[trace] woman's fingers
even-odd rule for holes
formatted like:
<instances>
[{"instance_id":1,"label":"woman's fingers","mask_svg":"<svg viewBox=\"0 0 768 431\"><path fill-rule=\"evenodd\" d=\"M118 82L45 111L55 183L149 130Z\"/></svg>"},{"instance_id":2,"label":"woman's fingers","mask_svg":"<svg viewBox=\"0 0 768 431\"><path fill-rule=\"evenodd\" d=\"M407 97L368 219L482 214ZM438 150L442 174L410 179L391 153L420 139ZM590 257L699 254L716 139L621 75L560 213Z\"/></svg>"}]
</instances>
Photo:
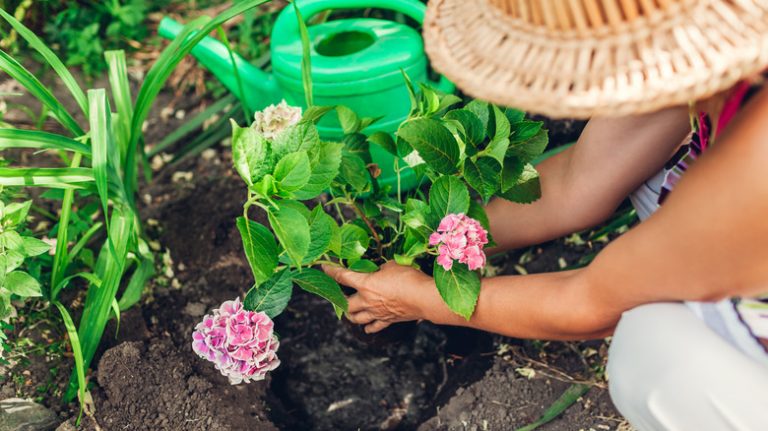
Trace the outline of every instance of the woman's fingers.
<instances>
[{"instance_id":1,"label":"woman's fingers","mask_svg":"<svg viewBox=\"0 0 768 431\"><path fill-rule=\"evenodd\" d=\"M323 271L337 281L338 283L357 290L364 286L368 274L351 271L339 266L327 265L323 264L322 267Z\"/></svg>"},{"instance_id":2,"label":"woman's fingers","mask_svg":"<svg viewBox=\"0 0 768 431\"><path fill-rule=\"evenodd\" d=\"M367 311L363 311L361 312L348 314L348 319L353 323L363 325L369 324L375 320L373 314Z\"/></svg>"},{"instance_id":3,"label":"woman's fingers","mask_svg":"<svg viewBox=\"0 0 768 431\"><path fill-rule=\"evenodd\" d=\"M365 327L365 332L369 334L378 332L386 328L390 325L390 324L391 323L380 320L376 320L366 326Z\"/></svg>"},{"instance_id":4,"label":"woman's fingers","mask_svg":"<svg viewBox=\"0 0 768 431\"><path fill-rule=\"evenodd\" d=\"M348 297L348 304L347 313L352 314L357 313L364 310L366 308L363 300L358 294L354 294Z\"/></svg>"}]
</instances>

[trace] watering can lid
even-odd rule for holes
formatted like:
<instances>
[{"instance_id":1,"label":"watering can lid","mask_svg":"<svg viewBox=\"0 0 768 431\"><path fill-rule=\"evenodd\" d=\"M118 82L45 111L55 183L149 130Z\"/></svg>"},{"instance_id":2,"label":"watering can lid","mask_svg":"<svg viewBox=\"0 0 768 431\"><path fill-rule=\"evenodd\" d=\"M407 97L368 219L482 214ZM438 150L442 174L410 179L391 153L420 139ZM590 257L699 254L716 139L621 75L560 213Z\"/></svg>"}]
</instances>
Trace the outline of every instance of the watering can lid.
<instances>
[{"instance_id":1,"label":"watering can lid","mask_svg":"<svg viewBox=\"0 0 768 431\"><path fill-rule=\"evenodd\" d=\"M309 27L312 78L314 83L339 83L365 80L367 81L405 69L417 62L424 61L423 41L417 31L405 25L390 21L369 18L336 20ZM302 43L298 35L273 34L271 46L272 68L276 75L292 79L301 80Z\"/></svg>"}]
</instances>

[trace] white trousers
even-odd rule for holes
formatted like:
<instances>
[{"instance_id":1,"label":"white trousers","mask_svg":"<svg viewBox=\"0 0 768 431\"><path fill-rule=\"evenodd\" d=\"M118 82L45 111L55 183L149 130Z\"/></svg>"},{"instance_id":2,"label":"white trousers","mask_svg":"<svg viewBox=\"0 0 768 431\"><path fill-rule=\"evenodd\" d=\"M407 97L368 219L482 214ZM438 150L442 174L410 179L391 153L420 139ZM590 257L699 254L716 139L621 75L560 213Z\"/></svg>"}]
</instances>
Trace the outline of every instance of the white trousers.
<instances>
[{"instance_id":1,"label":"white trousers","mask_svg":"<svg viewBox=\"0 0 768 431\"><path fill-rule=\"evenodd\" d=\"M729 430L750 431L768 431L768 367L743 353L713 331L683 303L658 303L640 306L624 313L617 327L611 344L607 369L611 397L617 408L638 431L725 431Z\"/></svg>"}]
</instances>

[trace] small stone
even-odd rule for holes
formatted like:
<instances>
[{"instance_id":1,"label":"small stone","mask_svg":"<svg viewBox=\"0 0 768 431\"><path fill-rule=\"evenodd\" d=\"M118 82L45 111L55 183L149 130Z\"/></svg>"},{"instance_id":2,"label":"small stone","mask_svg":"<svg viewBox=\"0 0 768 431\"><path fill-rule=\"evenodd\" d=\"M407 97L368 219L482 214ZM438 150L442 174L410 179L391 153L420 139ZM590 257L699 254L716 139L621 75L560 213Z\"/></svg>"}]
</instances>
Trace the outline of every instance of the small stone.
<instances>
[{"instance_id":1,"label":"small stone","mask_svg":"<svg viewBox=\"0 0 768 431\"><path fill-rule=\"evenodd\" d=\"M212 149L208 149L204 150L201 154L202 159L208 161L213 160L216 156L216 150Z\"/></svg>"},{"instance_id":2,"label":"small stone","mask_svg":"<svg viewBox=\"0 0 768 431\"><path fill-rule=\"evenodd\" d=\"M56 428L60 422L56 414L45 407L32 401L18 398L11 398L0 401L0 431L48 431Z\"/></svg>"},{"instance_id":3,"label":"small stone","mask_svg":"<svg viewBox=\"0 0 768 431\"><path fill-rule=\"evenodd\" d=\"M207 307L203 304L198 302L191 302L186 305L184 309L184 313L190 316L195 317L200 317L204 315Z\"/></svg>"}]
</instances>

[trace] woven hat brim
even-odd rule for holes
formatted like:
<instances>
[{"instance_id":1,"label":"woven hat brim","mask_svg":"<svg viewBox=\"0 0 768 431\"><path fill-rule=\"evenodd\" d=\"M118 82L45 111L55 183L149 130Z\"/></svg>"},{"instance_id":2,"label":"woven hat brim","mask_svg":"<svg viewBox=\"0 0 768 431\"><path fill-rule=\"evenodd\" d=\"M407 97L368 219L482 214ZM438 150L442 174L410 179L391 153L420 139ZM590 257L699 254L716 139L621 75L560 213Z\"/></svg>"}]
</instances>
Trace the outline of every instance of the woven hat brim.
<instances>
[{"instance_id":1,"label":"woven hat brim","mask_svg":"<svg viewBox=\"0 0 768 431\"><path fill-rule=\"evenodd\" d=\"M605 28L600 33L552 32L507 16L485 0L430 0L424 24L425 49L435 69L451 80L467 94L491 102L557 118L586 118L594 116L619 116L653 111L702 99L728 88L744 78L759 72L768 66L768 0L691 0L675 3L661 15L640 18L622 28Z\"/></svg>"}]
</instances>

